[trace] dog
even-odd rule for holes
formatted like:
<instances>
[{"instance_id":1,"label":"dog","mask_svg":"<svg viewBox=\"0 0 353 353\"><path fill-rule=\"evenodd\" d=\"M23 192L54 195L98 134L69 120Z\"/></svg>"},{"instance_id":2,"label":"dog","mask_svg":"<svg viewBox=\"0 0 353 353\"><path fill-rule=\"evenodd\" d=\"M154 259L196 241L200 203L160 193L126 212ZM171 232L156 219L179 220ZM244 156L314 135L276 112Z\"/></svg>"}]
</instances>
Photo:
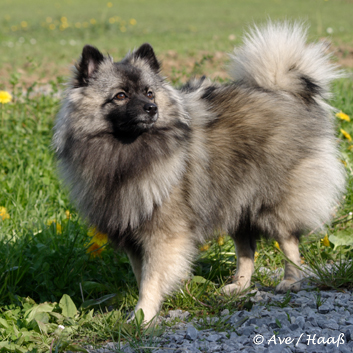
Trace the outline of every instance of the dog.
<instances>
[{"instance_id":1,"label":"dog","mask_svg":"<svg viewBox=\"0 0 353 353\"><path fill-rule=\"evenodd\" d=\"M150 321L156 316L166 295L172 293L190 269L199 245L214 235L216 230L226 231L234 240L237 257L237 269L232 282L223 288L223 294L237 293L250 285L257 239L262 236L277 240L286 258L284 278L277 287L277 291L299 290L301 276L298 244L300 235L329 221L345 189L345 174L336 142L332 109L328 103L331 81L341 76L341 72L332 64L323 43L306 45L306 29L299 23L269 23L262 27L255 27L245 36L243 45L233 51L229 68L231 81L221 85L204 78L192 80L176 90L160 73L160 64L150 44L144 44L117 63L94 47L86 45L77 63L55 124L53 141L61 176L68 187L73 201L87 222L108 235L111 242L126 252L130 260L139 288L139 298L135 311L143 309L145 320Z\"/></svg>"}]
</instances>

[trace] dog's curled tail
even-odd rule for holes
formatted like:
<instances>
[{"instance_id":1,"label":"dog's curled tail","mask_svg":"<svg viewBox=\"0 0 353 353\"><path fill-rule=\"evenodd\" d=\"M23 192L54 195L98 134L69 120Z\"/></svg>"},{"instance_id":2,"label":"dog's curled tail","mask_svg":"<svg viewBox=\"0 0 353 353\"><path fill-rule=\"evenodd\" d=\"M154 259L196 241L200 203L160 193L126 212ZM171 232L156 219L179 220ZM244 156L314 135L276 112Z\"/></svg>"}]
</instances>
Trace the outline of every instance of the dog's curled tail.
<instances>
[{"instance_id":1,"label":"dog's curled tail","mask_svg":"<svg viewBox=\"0 0 353 353\"><path fill-rule=\"evenodd\" d=\"M318 43L306 44L307 30L302 23L275 23L269 22L265 27L253 27L245 37L243 46L236 48L231 56L230 75L234 80L243 82L248 85L276 91L285 91L307 99L314 98L321 100L330 98L330 84L332 80L343 76L343 72L335 65L330 62L331 56L327 52L327 43Z\"/></svg>"}]
</instances>

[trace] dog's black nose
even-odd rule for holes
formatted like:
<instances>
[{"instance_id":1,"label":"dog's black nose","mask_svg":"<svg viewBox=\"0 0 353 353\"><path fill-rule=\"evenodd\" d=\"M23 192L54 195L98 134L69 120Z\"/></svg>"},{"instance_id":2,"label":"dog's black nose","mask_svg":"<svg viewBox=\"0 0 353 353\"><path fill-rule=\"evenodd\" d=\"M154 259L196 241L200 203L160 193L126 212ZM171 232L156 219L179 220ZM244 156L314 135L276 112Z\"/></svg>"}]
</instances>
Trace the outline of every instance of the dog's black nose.
<instances>
[{"instance_id":1,"label":"dog's black nose","mask_svg":"<svg viewBox=\"0 0 353 353\"><path fill-rule=\"evenodd\" d=\"M156 114L157 113L157 109L158 109L156 104L152 103L146 103L143 108L148 114L152 116Z\"/></svg>"}]
</instances>

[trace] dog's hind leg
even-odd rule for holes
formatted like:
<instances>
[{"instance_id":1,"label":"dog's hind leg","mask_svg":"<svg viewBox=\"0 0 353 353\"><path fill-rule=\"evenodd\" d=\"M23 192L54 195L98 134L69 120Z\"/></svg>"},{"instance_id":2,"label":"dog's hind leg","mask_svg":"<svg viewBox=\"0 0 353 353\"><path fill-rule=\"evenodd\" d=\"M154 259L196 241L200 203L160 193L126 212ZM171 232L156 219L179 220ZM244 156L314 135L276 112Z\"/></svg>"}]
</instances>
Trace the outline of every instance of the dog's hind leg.
<instances>
[{"instance_id":1,"label":"dog's hind leg","mask_svg":"<svg viewBox=\"0 0 353 353\"><path fill-rule=\"evenodd\" d=\"M300 291L300 281L302 277L300 268L301 262L299 251L299 241L298 236L292 235L288 238L282 238L277 239L279 244L280 248L289 261L285 261L285 268L284 279L277 285L276 290L278 292L286 292L289 290L296 291Z\"/></svg>"},{"instance_id":2,"label":"dog's hind leg","mask_svg":"<svg viewBox=\"0 0 353 353\"><path fill-rule=\"evenodd\" d=\"M254 271L254 256L256 248L256 234L252 232L248 227L246 230L239 231L233 238L235 245L237 257L237 269L235 274L233 277L233 283L227 285L222 289L222 293L227 295L231 295L235 293L238 293L249 287L251 282L251 277Z\"/></svg>"}]
</instances>

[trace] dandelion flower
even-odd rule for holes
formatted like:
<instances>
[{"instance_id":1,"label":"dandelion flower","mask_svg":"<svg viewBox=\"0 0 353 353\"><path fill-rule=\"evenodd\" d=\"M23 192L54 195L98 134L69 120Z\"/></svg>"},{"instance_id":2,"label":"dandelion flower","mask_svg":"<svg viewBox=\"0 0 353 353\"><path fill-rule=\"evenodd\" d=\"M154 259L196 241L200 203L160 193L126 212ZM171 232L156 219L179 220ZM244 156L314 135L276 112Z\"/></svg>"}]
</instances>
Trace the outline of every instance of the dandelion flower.
<instances>
[{"instance_id":1,"label":"dandelion flower","mask_svg":"<svg viewBox=\"0 0 353 353\"><path fill-rule=\"evenodd\" d=\"M209 250L210 246L209 244L207 244L203 245L200 249L200 251L203 251L201 252Z\"/></svg>"},{"instance_id":2,"label":"dandelion flower","mask_svg":"<svg viewBox=\"0 0 353 353\"><path fill-rule=\"evenodd\" d=\"M330 246L330 242L327 233L323 239L321 239L321 243L326 247L329 247Z\"/></svg>"},{"instance_id":3,"label":"dandelion flower","mask_svg":"<svg viewBox=\"0 0 353 353\"><path fill-rule=\"evenodd\" d=\"M86 245L90 245L89 246L86 251L86 252L95 257L100 255L108 241L108 239L107 235L98 231L95 227L91 227L88 232L87 235L91 237L90 242Z\"/></svg>"},{"instance_id":4,"label":"dandelion flower","mask_svg":"<svg viewBox=\"0 0 353 353\"><path fill-rule=\"evenodd\" d=\"M11 94L6 91L0 91L0 103L2 104L6 104L10 102L11 102L12 98Z\"/></svg>"},{"instance_id":5,"label":"dandelion flower","mask_svg":"<svg viewBox=\"0 0 353 353\"><path fill-rule=\"evenodd\" d=\"M217 238L217 242L219 246L225 245L224 244L224 237L225 236L221 235Z\"/></svg>"},{"instance_id":6,"label":"dandelion flower","mask_svg":"<svg viewBox=\"0 0 353 353\"><path fill-rule=\"evenodd\" d=\"M49 220L47 223L47 225L50 227L53 223L55 226L56 232L57 234L61 234L62 232L62 228L61 224L56 221L56 219L52 220Z\"/></svg>"},{"instance_id":7,"label":"dandelion flower","mask_svg":"<svg viewBox=\"0 0 353 353\"><path fill-rule=\"evenodd\" d=\"M274 245L279 251L280 249L280 247L278 242L276 241L275 240Z\"/></svg>"},{"instance_id":8,"label":"dandelion flower","mask_svg":"<svg viewBox=\"0 0 353 353\"><path fill-rule=\"evenodd\" d=\"M259 253L256 251L255 250L254 257L254 262L256 262L259 256Z\"/></svg>"},{"instance_id":9,"label":"dandelion flower","mask_svg":"<svg viewBox=\"0 0 353 353\"><path fill-rule=\"evenodd\" d=\"M26 21L22 21L21 23L21 27L24 28L25 28L29 25L28 24Z\"/></svg>"},{"instance_id":10,"label":"dandelion flower","mask_svg":"<svg viewBox=\"0 0 353 353\"><path fill-rule=\"evenodd\" d=\"M4 207L0 207L0 217L2 220L9 219L10 217L10 215L8 213L6 208Z\"/></svg>"},{"instance_id":11,"label":"dandelion flower","mask_svg":"<svg viewBox=\"0 0 353 353\"><path fill-rule=\"evenodd\" d=\"M131 19L130 20L130 24L134 26L135 24L136 26L137 21L133 18Z\"/></svg>"},{"instance_id":12,"label":"dandelion flower","mask_svg":"<svg viewBox=\"0 0 353 353\"><path fill-rule=\"evenodd\" d=\"M93 25L97 23L97 21L96 20L92 18L91 20L90 18L90 23Z\"/></svg>"},{"instance_id":13,"label":"dandelion flower","mask_svg":"<svg viewBox=\"0 0 353 353\"><path fill-rule=\"evenodd\" d=\"M112 18L109 18L109 23L112 24L115 22L115 18L114 17L110 17Z\"/></svg>"},{"instance_id":14,"label":"dandelion flower","mask_svg":"<svg viewBox=\"0 0 353 353\"><path fill-rule=\"evenodd\" d=\"M68 210L65 211L66 219L70 219L71 217L70 211Z\"/></svg>"},{"instance_id":15,"label":"dandelion flower","mask_svg":"<svg viewBox=\"0 0 353 353\"><path fill-rule=\"evenodd\" d=\"M346 114L341 111L338 113L336 113L336 117L337 117L342 120L344 120L350 122L350 117Z\"/></svg>"},{"instance_id":16,"label":"dandelion flower","mask_svg":"<svg viewBox=\"0 0 353 353\"><path fill-rule=\"evenodd\" d=\"M340 131L347 140L348 138L348 141L352 141L352 138L348 132L342 129L340 129Z\"/></svg>"},{"instance_id":17,"label":"dandelion flower","mask_svg":"<svg viewBox=\"0 0 353 353\"><path fill-rule=\"evenodd\" d=\"M113 6L112 2L108 2L107 5L108 8L111 8Z\"/></svg>"}]
</instances>

